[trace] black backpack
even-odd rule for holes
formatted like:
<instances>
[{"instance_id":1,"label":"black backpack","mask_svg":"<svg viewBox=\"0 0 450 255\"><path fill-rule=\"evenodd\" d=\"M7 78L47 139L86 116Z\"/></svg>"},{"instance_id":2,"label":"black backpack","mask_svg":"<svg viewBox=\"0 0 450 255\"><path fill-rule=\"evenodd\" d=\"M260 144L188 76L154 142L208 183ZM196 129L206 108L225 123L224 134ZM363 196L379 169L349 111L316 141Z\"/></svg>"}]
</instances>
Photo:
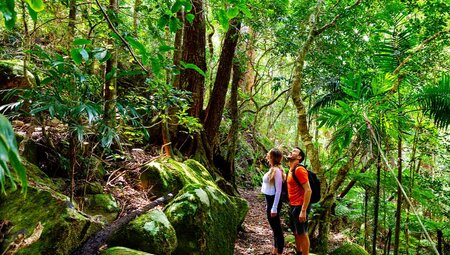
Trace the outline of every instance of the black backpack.
<instances>
[{"instance_id":1,"label":"black backpack","mask_svg":"<svg viewBox=\"0 0 450 255\"><path fill-rule=\"evenodd\" d=\"M304 165L300 164L298 164L294 169L293 173L293 177L297 184L302 188L303 188L295 174L296 169L300 166L304 166L308 173L308 178L312 192L310 200L310 204L319 202L321 198L320 187L320 181L316 174L308 169ZM286 189L286 197L288 196L287 193L287 186ZM286 182L286 180L283 184L283 186ZM288 201L287 197L285 201ZM282 197L283 195L283 190L282 192Z\"/></svg>"}]
</instances>

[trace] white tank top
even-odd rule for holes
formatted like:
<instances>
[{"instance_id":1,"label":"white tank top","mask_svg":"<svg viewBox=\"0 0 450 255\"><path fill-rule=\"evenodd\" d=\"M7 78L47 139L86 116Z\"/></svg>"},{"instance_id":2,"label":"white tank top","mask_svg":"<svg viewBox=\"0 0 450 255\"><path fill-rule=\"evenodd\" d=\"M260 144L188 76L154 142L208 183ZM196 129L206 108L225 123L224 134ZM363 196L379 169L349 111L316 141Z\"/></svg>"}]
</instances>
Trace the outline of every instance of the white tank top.
<instances>
[{"instance_id":1,"label":"white tank top","mask_svg":"<svg viewBox=\"0 0 450 255\"><path fill-rule=\"evenodd\" d=\"M269 179L270 171L270 170L263 176L263 180L261 190L262 193L266 195L275 195L275 197L273 205L271 209L272 214L273 213L277 213L277 209L281 193L282 187L282 182L283 182L281 169L277 167L275 168L274 183L270 183Z\"/></svg>"}]
</instances>

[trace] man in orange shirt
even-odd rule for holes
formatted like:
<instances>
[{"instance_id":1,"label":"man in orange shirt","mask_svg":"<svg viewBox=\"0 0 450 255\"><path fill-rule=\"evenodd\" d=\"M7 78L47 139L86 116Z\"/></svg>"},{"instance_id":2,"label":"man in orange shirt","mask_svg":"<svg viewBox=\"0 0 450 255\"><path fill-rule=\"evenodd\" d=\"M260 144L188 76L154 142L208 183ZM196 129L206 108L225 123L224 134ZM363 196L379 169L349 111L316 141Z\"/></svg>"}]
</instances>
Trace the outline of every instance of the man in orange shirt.
<instances>
[{"instance_id":1,"label":"man in orange shirt","mask_svg":"<svg viewBox=\"0 0 450 255\"><path fill-rule=\"evenodd\" d=\"M290 153L288 157L290 170L287 176L287 184L290 207L291 228L294 234L296 244L297 254L309 255L309 250L310 244L308 234L308 219L307 215L309 211L309 204L312 192L308 178L308 173L305 167L300 163L304 160L305 154L300 148L296 147Z\"/></svg>"}]
</instances>

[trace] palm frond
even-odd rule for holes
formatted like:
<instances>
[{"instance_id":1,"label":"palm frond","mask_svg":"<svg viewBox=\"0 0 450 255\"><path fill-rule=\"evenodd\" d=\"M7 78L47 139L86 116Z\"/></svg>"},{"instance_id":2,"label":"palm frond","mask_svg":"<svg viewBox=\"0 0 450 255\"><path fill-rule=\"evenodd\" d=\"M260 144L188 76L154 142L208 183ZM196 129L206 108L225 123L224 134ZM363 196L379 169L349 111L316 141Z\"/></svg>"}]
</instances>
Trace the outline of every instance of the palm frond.
<instances>
[{"instance_id":1,"label":"palm frond","mask_svg":"<svg viewBox=\"0 0 450 255\"><path fill-rule=\"evenodd\" d=\"M435 86L425 87L417 96L419 103L421 106L424 113L428 115L434 121L435 125L439 128L447 128L450 124L450 74L443 74L439 82Z\"/></svg>"}]
</instances>

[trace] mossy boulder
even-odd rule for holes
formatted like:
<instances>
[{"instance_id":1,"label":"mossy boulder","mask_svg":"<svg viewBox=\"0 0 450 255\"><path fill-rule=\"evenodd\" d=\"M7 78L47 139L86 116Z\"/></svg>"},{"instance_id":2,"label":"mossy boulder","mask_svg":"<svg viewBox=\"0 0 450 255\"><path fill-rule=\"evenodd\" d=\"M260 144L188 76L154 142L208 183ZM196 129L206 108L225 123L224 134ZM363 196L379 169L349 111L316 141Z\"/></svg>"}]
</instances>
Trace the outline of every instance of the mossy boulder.
<instances>
[{"instance_id":1,"label":"mossy boulder","mask_svg":"<svg viewBox=\"0 0 450 255\"><path fill-rule=\"evenodd\" d=\"M183 163L168 158L164 158L159 160L151 162L143 167L143 171L140 178L142 187L145 189L149 188L151 193L157 196L163 196L170 192L177 192L188 184L202 184L215 186L215 182L207 170L201 164L194 160L188 160Z\"/></svg>"},{"instance_id":2,"label":"mossy boulder","mask_svg":"<svg viewBox=\"0 0 450 255\"><path fill-rule=\"evenodd\" d=\"M24 72L24 65L22 60L14 59L9 60L0 60L0 89L23 88L28 87L29 82L25 79ZM36 84L35 78L33 74L27 70L26 73L27 76L32 85Z\"/></svg>"},{"instance_id":3,"label":"mossy boulder","mask_svg":"<svg viewBox=\"0 0 450 255\"><path fill-rule=\"evenodd\" d=\"M136 218L112 237L109 243L115 246L124 246L138 250L163 255L171 255L177 246L177 239L175 231L164 213L159 209L154 209Z\"/></svg>"},{"instance_id":4,"label":"mossy boulder","mask_svg":"<svg viewBox=\"0 0 450 255\"><path fill-rule=\"evenodd\" d=\"M54 190L56 187L46 175L35 166L29 163L25 162L27 173L29 180L29 185L26 196L18 190L16 191L8 191L6 195L0 195L0 220L7 220L11 222L12 226L9 233L5 236L5 240L0 248L4 249L17 238L18 234L23 234L27 239L32 233L40 222L44 228L39 239L29 246L21 249L16 253L29 255L38 254L69 254L76 248L82 244L91 234L96 232L102 227L101 223L81 213L75 209L76 205L72 204L68 197Z\"/></svg>"},{"instance_id":5,"label":"mossy boulder","mask_svg":"<svg viewBox=\"0 0 450 255\"><path fill-rule=\"evenodd\" d=\"M333 255L369 255L369 253L368 252L364 250L364 248L356 244L352 243L346 243L335 250L330 254Z\"/></svg>"},{"instance_id":6,"label":"mossy boulder","mask_svg":"<svg viewBox=\"0 0 450 255\"><path fill-rule=\"evenodd\" d=\"M90 215L100 215L104 216L107 221L110 222L114 221L117 217L120 211L120 209L116 200L111 194L88 194L83 197L85 203L85 207L84 211Z\"/></svg>"},{"instance_id":7,"label":"mossy boulder","mask_svg":"<svg viewBox=\"0 0 450 255\"><path fill-rule=\"evenodd\" d=\"M243 220L248 209L247 203L244 199L230 197L223 192L216 186L212 186L204 184L190 184L183 188L179 193L177 197L165 207L165 212L169 220L175 228L179 245L173 254L233 254L234 245L238 227Z\"/></svg>"},{"instance_id":8,"label":"mossy boulder","mask_svg":"<svg viewBox=\"0 0 450 255\"><path fill-rule=\"evenodd\" d=\"M124 247L112 247L102 252L101 255L154 255L149 253L148 253L131 249Z\"/></svg>"}]
</instances>

